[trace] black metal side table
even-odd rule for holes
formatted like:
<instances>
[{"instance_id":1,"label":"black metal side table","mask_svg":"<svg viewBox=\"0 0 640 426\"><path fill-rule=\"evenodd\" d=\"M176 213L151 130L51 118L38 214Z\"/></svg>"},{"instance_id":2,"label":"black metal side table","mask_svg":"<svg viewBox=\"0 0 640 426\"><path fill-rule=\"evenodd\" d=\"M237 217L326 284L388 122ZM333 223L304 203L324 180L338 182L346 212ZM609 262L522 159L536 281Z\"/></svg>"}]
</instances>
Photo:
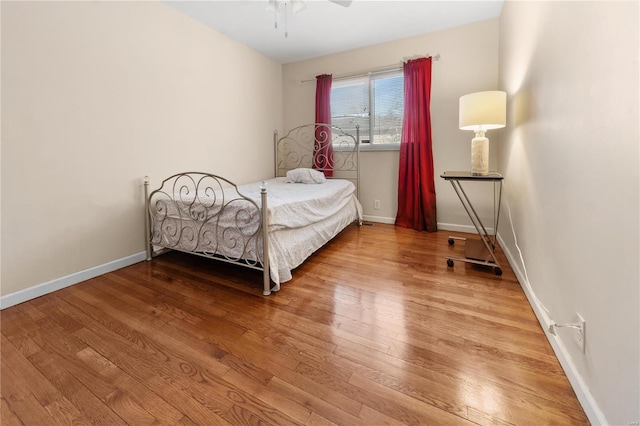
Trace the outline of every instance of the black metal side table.
<instances>
[{"instance_id":1,"label":"black metal side table","mask_svg":"<svg viewBox=\"0 0 640 426\"><path fill-rule=\"evenodd\" d=\"M452 268L455 261L459 261L492 267L495 275L502 275L502 270L495 255L496 239L499 220L503 176L498 173L490 173L487 175L477 175L464 171L446 171L440 177L450 182L478 233L480 239L469 239L450 236L448 241L449 245L453 245L457 239L465 241L465 258L451 257L447 257L447 265ZM489 182L493 183L494 189L494 230L493 239L491 238L464 190L461 183L463 181L468 181ZM496 199L496 186L498 190L498 195ZM497 213L495 211L497 201Z\"/></svg>"}]
</instances>

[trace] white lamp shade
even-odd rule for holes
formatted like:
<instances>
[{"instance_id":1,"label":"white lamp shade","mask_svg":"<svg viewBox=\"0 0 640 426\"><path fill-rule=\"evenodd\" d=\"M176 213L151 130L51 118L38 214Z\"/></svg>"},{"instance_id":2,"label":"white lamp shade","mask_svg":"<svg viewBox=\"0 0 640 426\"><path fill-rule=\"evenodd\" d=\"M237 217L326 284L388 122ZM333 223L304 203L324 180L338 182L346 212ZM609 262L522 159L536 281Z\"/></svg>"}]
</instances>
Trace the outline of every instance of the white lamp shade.
<instances>
[{"instance_id":1,"label":"white lamp shade","mask_svg":"<svg viewBox=\"0 0 640 426\"><path fill-rule=\"evenodd\" d=\"M459 128L462 130L487 130L505 127L506 123L506 93L502 91L484 91L461 96L459 102Z\"/></svg>"}]
</instances>

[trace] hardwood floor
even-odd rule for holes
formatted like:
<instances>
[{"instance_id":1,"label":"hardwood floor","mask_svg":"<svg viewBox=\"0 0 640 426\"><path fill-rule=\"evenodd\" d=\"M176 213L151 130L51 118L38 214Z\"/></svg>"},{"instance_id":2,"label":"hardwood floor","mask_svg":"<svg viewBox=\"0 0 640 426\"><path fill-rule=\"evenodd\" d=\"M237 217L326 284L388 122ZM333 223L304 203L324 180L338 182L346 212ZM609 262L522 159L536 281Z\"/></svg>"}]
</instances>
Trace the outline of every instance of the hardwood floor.
<instances>
[{"instance_id":1,"label":"hardwood floor","mask_svg":"<svg viewBox=\"0 0 640 426\"><path fill-rule=\"evenodd\" d=\"M453 269L446 267L445 255L451 251L463 255L463 243L447 246L447 231L430 234L381 224L359 227L351 226L297 269L279 293L262 297L261 273L174 252L99 277L7 309L1 312L1 421L3 425L102 424L177 424L184 425L245 424L372 425L389 424L432 425L453 424L589 424L509 265L500 251L504 272L501 278L477 266L457 262Z\"/></svg>"}]
</instances>

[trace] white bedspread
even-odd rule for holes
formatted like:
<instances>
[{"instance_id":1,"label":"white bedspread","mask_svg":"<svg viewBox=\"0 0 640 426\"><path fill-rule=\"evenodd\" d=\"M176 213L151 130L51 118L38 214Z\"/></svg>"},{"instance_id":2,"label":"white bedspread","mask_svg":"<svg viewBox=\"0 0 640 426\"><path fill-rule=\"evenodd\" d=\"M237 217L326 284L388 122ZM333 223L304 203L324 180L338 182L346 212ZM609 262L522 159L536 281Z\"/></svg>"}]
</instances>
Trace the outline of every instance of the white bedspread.
<instances>
[{"instance_id":1,"label":"white bedspread","mask_svg":"<svg viewBox=\"0 0 640 426\"><path fill-rule=\"evenodd\" d=\"M336 179L330 179L323 183L317 184L285 183L285 177L267 180L269 230L273 231L288 228L300 228L323 220L335 214L352 201L351 196L355 194L355 185L348 180ZM238 191L243 195L253 200L260 206L260 190L261 182L238 186Z\"/></svg>"}]
</instances>

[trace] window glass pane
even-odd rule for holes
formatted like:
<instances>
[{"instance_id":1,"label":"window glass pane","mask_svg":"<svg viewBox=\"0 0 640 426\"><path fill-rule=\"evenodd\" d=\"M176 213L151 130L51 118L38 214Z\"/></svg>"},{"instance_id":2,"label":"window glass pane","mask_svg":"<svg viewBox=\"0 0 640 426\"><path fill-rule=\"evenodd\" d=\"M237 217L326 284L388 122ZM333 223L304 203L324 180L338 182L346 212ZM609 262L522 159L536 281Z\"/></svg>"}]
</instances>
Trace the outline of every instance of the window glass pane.
<instances>
[{"instance_id":1,"label":"window glass pane","mask_svg":"<svg viewBox=\"0 0 640 426\"><path fill-rule=\"evenodd\" d=\"M369 140L369 115L370 111L369 102L369 87L368 78L355 78L351 79L334 81L332 85L331 98L331 104L332 124L339 127L346 132L355 135L356 129L356 125L360 125L360 141Z\"/></svg>"},{"instance_id":2,"label":"window glass pane","mask_svg":"<svg viewBox=\"0 0 640 426\"><path fill-rule=\"evenodd\" d=\"M404 103L404 85L402 69L393 71L375 74L369 76L335 80L332 85L331 100L332 124L341 128L348 133L355 134L356 125L360 125L360 139L362 143L381 144L399 144L401 139Z\"/></svg>"},{"instance_id":3,"label":"window glass pane","mask_svg":"<svg viewBox=\"0 0 640 426\"><path fill-rule=\"evenodd\" d=\"M373 143L378 144L395 144L400 143L402 128L404 101L404 85L402 73L399 75L388 76L374 79L373 83L374 97L374 132Z\"/></svg>"}]
</instances>

